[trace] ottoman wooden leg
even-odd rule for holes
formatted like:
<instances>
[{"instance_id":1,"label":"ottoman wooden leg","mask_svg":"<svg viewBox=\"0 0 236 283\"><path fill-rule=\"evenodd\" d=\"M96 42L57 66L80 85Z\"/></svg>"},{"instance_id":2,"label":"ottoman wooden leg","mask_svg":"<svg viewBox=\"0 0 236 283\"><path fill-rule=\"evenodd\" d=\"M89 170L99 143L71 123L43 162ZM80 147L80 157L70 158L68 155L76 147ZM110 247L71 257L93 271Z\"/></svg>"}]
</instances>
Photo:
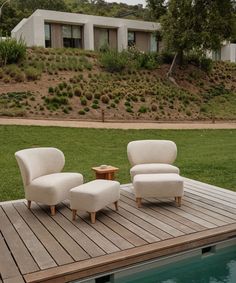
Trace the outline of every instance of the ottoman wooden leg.
<instances>
[{"instance_id":1,"label":"ottoman wooden leg","mask_svg":"<svg viewBox=\"0 0 236 283\"><path fill-rule=\"evenodd\" d=\"M73 216L72 219L75 220L76 220L76 216L77 210L73 209L72 208L72 212Z\"/></svg>"},{"instance_id":2,"label":"ottoman wooden leg","mask_svg":"<svg viewBox=\"0 0 236 283\"><path fill-rule=\"evenodd\" d=\"M31 200L27 200L27 206L29 210L31 207Z\"/></svg>"},{"instance_id":3,"label":"ottoman wooden leg","mask_svg":"<svg viewBox=\"0 0 236 283\"><path fill-rule=\"evenodd\" d=\"M177 206L180 207L181 205L182 197L177 197L175 198Z\"/></svg>"},{"instance_id":4,"label":"ottoman wooden leg","mask_svg":"<svg viewBox=\"0 0 236 283\"><path fill-rule=\"evenodd\" d=\"M90 213L91 217L91 223L94 224L95 224L96 220L96 212L92 212Z\"/></svg>"},{"instance_id":5,"label":"ottoman wooden leg","mask_svg":"<svg viewBox=\"0 0 236 283\"><path fill-rule=\"evenodd\" d=\"M141 206L141 198L136 198L136 200L138 208L142 207Z\"/></svg>"},{"instance_id":6,"label":"ottoman wooden leg","mask_svg":"<svg viewBox=\"0 0 236 283\"><path fill-rule=\"evenodd\" d=\"M115 203L114 201L115 209L117 212L118 210L118 201L116 201Z\"/></svg>"},{"instance_id":7,"label":"ottoman wooden leg","mask_svg":"<svg viewBox=\"0 0 236 283\"><path fill-rule=\"evenodd\" d=\"M56 212L55 207L55 205L51 205L53 206L50 206L51 216L54 216Z\"/></svg>"}]
</instances>

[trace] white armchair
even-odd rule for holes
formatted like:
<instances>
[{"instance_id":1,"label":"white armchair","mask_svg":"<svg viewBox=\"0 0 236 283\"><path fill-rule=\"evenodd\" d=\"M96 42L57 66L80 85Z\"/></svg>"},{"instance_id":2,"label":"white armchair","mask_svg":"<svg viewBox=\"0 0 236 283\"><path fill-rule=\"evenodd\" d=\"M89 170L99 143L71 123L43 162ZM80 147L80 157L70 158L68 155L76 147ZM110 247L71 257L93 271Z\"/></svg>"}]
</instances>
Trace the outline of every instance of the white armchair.
<instances>
[{"instance_id":1,"label":"white armchair","mask_svg":"<svg viewBox=\"0 0 236 283\"><path fill-rule=\"evenodd\" d=\"M174 173L179 174L179 168L172 165L176 158L177 154L177 148L175 143L171 141L167 140L139 140L137 141L133 141L128 144L127 149L128 158L130 163L132 167L130 171L132 181L134 176L140 174L144 174L167 173Z\"/></svg>"},{"instance_id":2,"label":"white armchair","mask_svg":"<svg viewBox=\"0 0 236 283\"><path fill-rule=\"evenodd\" d=\"M68 198L69 198L69 191L74 187L81 185L83 182L83 176L79 173L65 173L61 172L65 163L65 158L63 152L55 148L49 148L44 147L40 148L34 148L21 150L15 153L16 160L19 166L23 182L25 193L25 197L28 202L28 209L31 205L31 201L42 203L50 206L51 211L51 215L55 215L55 205Z\"/></svg>"}]
</instances>

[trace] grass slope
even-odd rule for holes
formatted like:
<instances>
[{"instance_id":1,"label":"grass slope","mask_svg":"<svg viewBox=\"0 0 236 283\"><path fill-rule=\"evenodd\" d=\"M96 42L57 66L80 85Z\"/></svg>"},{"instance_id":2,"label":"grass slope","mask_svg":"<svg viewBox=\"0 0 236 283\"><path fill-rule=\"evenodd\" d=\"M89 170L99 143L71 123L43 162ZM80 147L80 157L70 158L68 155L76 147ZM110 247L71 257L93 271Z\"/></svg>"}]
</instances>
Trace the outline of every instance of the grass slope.
<instances>
[{"instance_id":1,"label":"grass slope","mask_svg":"<svg viewBox=\"0 0 236 283\"><path fill-rule=\"evenodd\" d=\"M82 129L47 127L14 126L0 126L0 150L1 154L0 165L0 177L1 181L0 186L0 201L23 198L24 196L21 178L14 156L15 151L25 148L43 146L51 146L59 148L64 152L66 159L65 171L70 171L81 172L84 176L86 181L94 179L94 174L91 170L91 166L103 164L110 164L120 168L117 178L121 183L125 183L130 182L129 171L130 167L127 158L126 149L129 141L139 139L169 139L175 141L178 147L178 157L176 163L180 168L182 175L191 178L226 188L236 191L236 154L235 150L236 130L117 130L95 129Z\"/></svg>"},{"instance_id":2,"label":"grass slope","mask_svg":"<svg viewBox=\"0 0 236 283\"><path fill-rule=\"evenodd\" d=\"M109 73L101 66L98 53L81 50L63 49L53 49L36 48L28 50L26 59L18 65L10 65L0 69L0 116L18 116L42 118L79 119L101 119L101 110L105 109L105 118L111 120L153 120L167 121L184 120L210 120L213 116L217 119L236 119L236 64L218 62L214 63L213 70L209 74L192 65L176 69L175 78L179 86L173 85L165 78L169 65L162 62L155 62L154 69L150 70L141 68L125 70L119 73Z\"/></svg>"}]
</instances>

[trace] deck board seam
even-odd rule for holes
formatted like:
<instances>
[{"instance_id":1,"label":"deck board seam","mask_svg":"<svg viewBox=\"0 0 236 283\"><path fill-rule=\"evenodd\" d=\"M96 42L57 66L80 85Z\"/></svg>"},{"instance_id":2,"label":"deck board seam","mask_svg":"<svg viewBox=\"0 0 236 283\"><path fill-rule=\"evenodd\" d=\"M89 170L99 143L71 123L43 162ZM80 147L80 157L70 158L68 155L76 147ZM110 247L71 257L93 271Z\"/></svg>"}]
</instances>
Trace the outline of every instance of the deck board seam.
<instances>
[{"instance_id":1,"label":"deck board seam","mask_svg":"<svg viewBox=\"0 0 236 283\"><path fill-rule=\"evenodd\" d=\"M148 209L156 213L154 214L156 215L151 215L151 212L146 211L142 210L142 208L139 210L146 214L151 216L154 217L154 218L159 220L157 215L155 214L158 213L167 218L172 222L173 221L180 223L181 225L185 225L183 224L177 220L170 217L156 210L152 207L148 207ZM187 234L187 233L181 230L176 228L177 227L172 226L172 224L167 223L163 220L160 221L167 225L168 225L174 229L176 229L181 232ZM135 202L136 201L132 198L125 195L125 199L123 197L122 201L123 201L128 204L130 204L124 200L127 199L126 198L131 200L134 204ZM197 231L195 230L190 227L186 225L185 224L186 228L187 226L188 228L194 230L191 232ZM151 203L151 202L147 200L149 199L144 199L146 203ZM163 230L164 232L168 233L168 232ZM134 205L132 205L130 206L134 207ZM157 207L158 209L158 206Z\"/></svg>"},{"instance_id":2,"label":"deck board seam","mask_svg":"<svg viewBox=\"0 0 236 283\"><path fill-rule=\"evenodd\" d=\"M101 233L100 231L95 228L97 227L90 227L92 228L98 233L104 237L104 238L115 246L120 250L122 249L117 245L117 244L112 241L106 236L102 234ZM80 220L80 221L84 221L86 224L90 225L90 223L89 222L78 215L78 216ZM107 228L115 233L116 233L113 229L109 227L98 219L96 221L100 222L107 227ZM129 243L134 247L132 243L131 243L126 239L120 235L119 235L123 240L128 242ZM63 204L68 208L69 208L64 202ZM103 249L106 254L108 254L104 249ZM94 243L95 243L95 241L91 239ZM99 213L103 213L102 211ZM103 215L107 216L106 214ZM76 224L75 227L77 227Z\"/></svg>"}]
</instances>

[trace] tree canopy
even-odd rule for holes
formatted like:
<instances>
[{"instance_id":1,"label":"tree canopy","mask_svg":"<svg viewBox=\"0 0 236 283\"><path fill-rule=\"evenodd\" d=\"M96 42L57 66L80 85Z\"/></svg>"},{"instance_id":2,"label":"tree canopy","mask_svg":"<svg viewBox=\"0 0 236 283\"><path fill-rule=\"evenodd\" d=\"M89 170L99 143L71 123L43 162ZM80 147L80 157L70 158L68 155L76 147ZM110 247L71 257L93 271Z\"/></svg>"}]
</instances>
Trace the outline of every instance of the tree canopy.
<instances>
[{"instance_id":1,"label":"tree canopy","mask_svg":"<svg viewBox=\"0 0 236 283\"><path fill-rule=\"evenodd\" d=\"M171 0L167 1L157 0L147 0L148 6L156 17L156 19L160 19L162 26L162 30L163 38L168 48L173 51L178 53L195 49L203 51L210 50L217 50L225 40L229 40L232 38L235 19L234 15L235 11L235 0ZM158 12L158 7L162 7L163 15Z\"/></svg>"},{"instance_id":2,"label":"tree canopy","mask_svg":"<svg viewBox=\"0 0 236 283\"><path fill-rule=\"evenodd\" d=\"M37 9L44 9L60 11L64 11L87 14L104 16L117 17L124 17L132 19L150 20L147 10L142 7L142 5L129 5L122 3L109 3L103 0L15 0L4 6L2 16L0 19L0 31L3 36L10 35L11 30L24 18L28 17ZM4 0L0 0L0 7Z\"/></svg>"}]
</instances>

